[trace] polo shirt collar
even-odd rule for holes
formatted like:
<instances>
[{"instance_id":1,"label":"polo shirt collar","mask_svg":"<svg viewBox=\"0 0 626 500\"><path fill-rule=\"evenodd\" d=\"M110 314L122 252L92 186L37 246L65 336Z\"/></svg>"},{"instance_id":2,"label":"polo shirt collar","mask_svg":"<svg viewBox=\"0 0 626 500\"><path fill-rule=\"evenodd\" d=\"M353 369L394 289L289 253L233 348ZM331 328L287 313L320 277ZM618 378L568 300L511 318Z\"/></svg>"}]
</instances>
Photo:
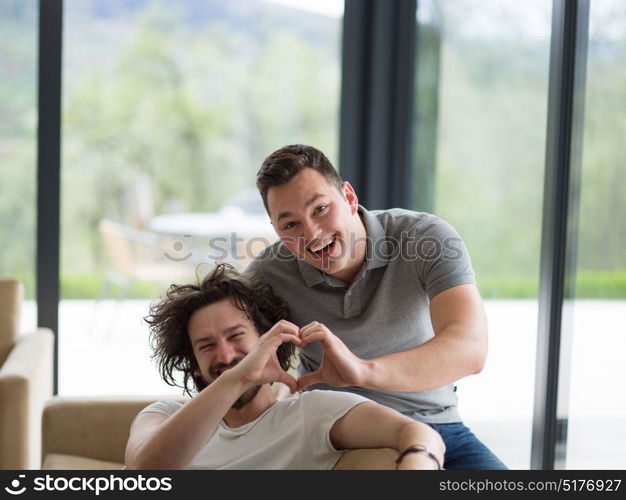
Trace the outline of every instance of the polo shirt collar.
<instances>
[{"instance_id":1,"label":"polo shirt collar","mask_svg":"<svg viewBox=\"0 0 626 500\"><path fill-rule=\"evenodd\" d=\"M297 258L297 263L301 274L308 287L312 287L320 283L324 282L323 272L305 262L305 261Z\"/></svg>"},{"instance_id":2,"label":"polo shirt collar","mask_svg":"<svg viewBox=\"0 0 626 500\"><path fill-rule=\"evenodd\" d=\"M366 266L366 270L374 269L388 265L389 258L384 255L380 255L382 241L386 241L386 230L376 216L368 211L360 204L358 212L362 214L367 234ZM377 248L378 252L375 251Z\"/></svg>"},{"instance_id":3,"label":"polo shirt collar","mask_svg":"<svg viewBox=\"0 0 626 500\"><path fill-rule=\"evenodd\" d=\"M374 251L377 247L373 244L386 238L386 230L376 216L372 214L361 205L359 205L358 212L362 215L367 235L366 266L366 271L388 265L388 257L381 255ZM312 287L325 281L324 273L300 259L296 259L300 273L308 287Z\"/></svg>"}]
</instances>

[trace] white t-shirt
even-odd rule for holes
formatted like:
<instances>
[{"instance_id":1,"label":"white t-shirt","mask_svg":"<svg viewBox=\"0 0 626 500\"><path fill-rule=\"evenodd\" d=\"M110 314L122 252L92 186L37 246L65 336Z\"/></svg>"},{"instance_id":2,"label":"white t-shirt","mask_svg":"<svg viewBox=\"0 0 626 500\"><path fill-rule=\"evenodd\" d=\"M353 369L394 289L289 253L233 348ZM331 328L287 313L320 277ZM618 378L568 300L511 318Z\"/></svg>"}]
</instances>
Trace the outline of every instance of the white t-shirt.
<instances>
[{"instance_id":1,"label":"white t-shirt","mask_svg":"<svg viewBox=\"0 0 626 500\"><path fill-rule=\"evenodd\" d=\"M186 468L191 469L332 469L343 453L332 446L329 433L334 423L356 405L371 401L359 395L347 392L312 390L277 402L253 421L236 428L231 428L222 420L206 444ZM139 413L154 412L171 416L182 407L182 403L174 401L157 401L144 409Z\"/></svg>"}]
</instances>

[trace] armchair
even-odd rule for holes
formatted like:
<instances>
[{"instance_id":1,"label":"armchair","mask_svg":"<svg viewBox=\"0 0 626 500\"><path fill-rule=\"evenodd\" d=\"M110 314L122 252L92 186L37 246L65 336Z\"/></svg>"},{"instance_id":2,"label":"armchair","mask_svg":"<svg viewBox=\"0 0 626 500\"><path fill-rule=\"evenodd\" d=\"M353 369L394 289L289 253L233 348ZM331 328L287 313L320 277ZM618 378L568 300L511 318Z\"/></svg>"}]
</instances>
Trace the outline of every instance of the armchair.
<instances>
[{"instance_id":1,"label":"armchair","mask_svg":"<svg viewBox=\"0 0 626 500\"><path fill-rule=\"evenodd\" d=\"M45 401L52 396L53 364L53 346L54 338L51 330L42 328L24 335L18 335L19 316L20 306L23 295L23 287L18 281L10 279L0 279L0 469L38 469L40 462L41 436L41 416Z\"/></svg>"}]
</instances>

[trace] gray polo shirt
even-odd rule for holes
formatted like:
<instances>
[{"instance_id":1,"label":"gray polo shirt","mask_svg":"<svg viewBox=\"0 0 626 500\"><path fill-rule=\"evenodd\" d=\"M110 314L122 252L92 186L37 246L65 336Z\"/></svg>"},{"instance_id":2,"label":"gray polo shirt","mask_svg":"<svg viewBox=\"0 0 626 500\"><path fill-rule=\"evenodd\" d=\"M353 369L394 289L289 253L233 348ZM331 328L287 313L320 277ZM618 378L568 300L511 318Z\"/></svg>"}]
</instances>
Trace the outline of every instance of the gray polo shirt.
<instances>
[{"instance_id":1,"label":"gray polo shirt","mask_svg":"<svg viewBox=\"0 0 626 500\"><path fill-rule=\"evenodd\" d=\"M474 274L466 247L453 227L434 215L399 209L367 211L360 205L359 210L365 224L367 235L366 261L351 284L326 274L292 255L280 241L271 245L255 258L246 270L257 273L271 285L275 293L287 300L293 322L301 327L313 321L322 322L349 347L354 354L365 360L411 349L422 344L434 336L429 313L429 301L443 290L462 284L475 284ZM395 409L408 416L427 423L447 423L460 421L456 406L457 398L453 384L425 392L382 391L358 387L339 388L317 383L307 389L345 390L356 393ZM317 341L301 349L298 371L300 375L318 368L324 352Z\"/></svg>"}]
</instances>

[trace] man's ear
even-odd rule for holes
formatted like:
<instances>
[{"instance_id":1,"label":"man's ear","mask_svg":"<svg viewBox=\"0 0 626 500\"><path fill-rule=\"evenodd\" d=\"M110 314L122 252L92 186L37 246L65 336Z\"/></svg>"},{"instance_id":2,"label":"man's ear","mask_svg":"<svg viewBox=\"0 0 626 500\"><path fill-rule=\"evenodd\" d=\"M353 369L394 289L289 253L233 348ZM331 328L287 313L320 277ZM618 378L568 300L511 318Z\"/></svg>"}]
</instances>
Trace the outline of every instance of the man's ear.
<instances>
[{"instance_id":1,"label":"man's ear","mask_svg":"<svg viewBox=\"0 0 626 500\"><path fill-rule=\"evenodd\" d=\"M342 185L342 192L348 203L351 209L353 215L357 213L358 209L358 198L354 189L348 181L344 181Z\"/></svg>"}]
</instances>

